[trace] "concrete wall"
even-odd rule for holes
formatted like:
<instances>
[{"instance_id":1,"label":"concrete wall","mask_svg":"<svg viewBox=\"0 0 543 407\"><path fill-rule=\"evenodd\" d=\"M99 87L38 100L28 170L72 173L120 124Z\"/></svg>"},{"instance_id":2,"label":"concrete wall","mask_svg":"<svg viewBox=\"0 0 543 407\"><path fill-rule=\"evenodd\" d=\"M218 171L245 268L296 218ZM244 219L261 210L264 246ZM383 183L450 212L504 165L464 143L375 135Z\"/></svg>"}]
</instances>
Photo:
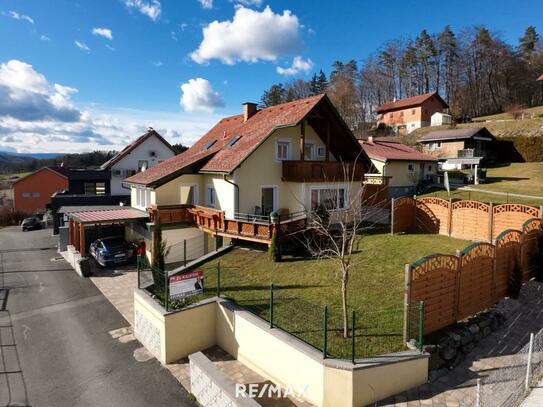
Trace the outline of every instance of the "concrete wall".
<instances>
[{"instance_id":1,"label":"concrete wall","mask_svg":"<svg viewBox=\"0 0 543 407\"><path fill-rule=\"evenodd\" d=\"M290 386L295 390L305 388L305 399L317 406L333 407L337 406L354 407L363 406L424 383L427 379L428 356L412 351L360 362L353 366L350 362L327 359L323 360L320 352L280 329L270 329L267 322L227 300L212 298L190 306L181 311L167 313L143 291L135 290L135 336L163 363L170 363L198 351L218 345L247 366L267 379L283 386Z\"/></svg>"}]
</instances>

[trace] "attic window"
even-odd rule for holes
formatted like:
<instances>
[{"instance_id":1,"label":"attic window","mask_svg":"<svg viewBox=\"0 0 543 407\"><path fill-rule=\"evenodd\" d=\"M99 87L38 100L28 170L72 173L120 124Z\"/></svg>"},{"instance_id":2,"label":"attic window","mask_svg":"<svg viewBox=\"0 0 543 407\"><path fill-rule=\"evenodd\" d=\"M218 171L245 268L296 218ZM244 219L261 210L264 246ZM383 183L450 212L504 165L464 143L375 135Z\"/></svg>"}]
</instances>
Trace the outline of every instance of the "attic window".
<instances>
[{"instance_id":1,"label":"attic window","mask_svg":"<svg viewBox=\"0 0 543 407\"><path fill-rule=\"evenodd\" d=\"M238 135L238 136L233 137L227 144L228 147L231 147L242 137Z\"/></svg>"},{"instance_id":2,"label":"attic window","mask_svg":"<svg viewBox=\"0 0 543 407\"><path fill-rule=\"evenodd\" d=\"M213 140L209 142L205 145L204 149L207 150L211 148L216 142L216 140Z\"/></svg>"}]
</instances>

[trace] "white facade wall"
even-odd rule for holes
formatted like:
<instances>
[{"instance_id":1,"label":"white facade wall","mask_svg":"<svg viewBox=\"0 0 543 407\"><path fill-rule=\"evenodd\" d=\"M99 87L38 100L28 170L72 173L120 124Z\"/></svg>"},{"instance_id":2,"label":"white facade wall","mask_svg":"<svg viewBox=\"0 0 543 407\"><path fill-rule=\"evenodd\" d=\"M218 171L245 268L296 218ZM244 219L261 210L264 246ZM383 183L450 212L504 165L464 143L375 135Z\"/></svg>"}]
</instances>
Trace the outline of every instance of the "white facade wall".
<instances>
[{"instance_id":1,"label":"white facade wall","mask_svg":"<svg viewBox=\"0 0 543 407\"><path fill-rule=\"evenodd\" d=\"M452 123L452 116L448 114L440 112L435 112L431 117L431 126L435 126L448 125Z\"/></svg>"},{"instance_id":2,"label":"white facade wall","mask_svg":"<svg viewBox=\"0 0 543 407\"><path fill-rule=\"evenodd\" d=\"M111 194L130 194L130 190L122 187L121 182L132 174L128 171L138 171L138 164L140 160L146 160L149 168L174 156L173 151L169 148L156 136L151 136L111 167ZM154 157L152 154L154 151Z\"/></svg>"}]
</instances>

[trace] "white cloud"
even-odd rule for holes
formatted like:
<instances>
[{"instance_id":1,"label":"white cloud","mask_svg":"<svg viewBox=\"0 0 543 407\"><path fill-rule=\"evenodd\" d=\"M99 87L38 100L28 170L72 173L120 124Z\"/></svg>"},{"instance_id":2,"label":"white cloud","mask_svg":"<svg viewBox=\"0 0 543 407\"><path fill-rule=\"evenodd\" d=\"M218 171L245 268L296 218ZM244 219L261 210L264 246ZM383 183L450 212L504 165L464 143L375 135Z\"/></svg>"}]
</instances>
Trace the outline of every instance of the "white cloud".
<instances>
[{"instance_id":1,"label":"white cloud","mask_svg":"<svg viewBox=\"0 0 543 407\"><path fill-rule=\"evenodd\" d=\"M62 122L74 122L80 120L81 112L72 105L70 98L72 94L76 93L77 89L62 85L49 83L43 75L35 71L31 65L18 60L11 60L6 63L0 64L0 117L9 117L15 120L21 120L29 122L43 120L54 120Z\"/></svg>"},{"instance_id":2,"label":"white cloud","mask_svg":"<svg viewBox=\"0 0 543 407\"><path fill-rule=\"evenodd\" d=\"M2 15L9 17L13 19L26 21L30 23L30 24L34 24L34 20L30 17L27 15L21 14L17 12L13 11L8 11L10 12L2 12Z\"/></svg>"},{"instance_id":3,"label":"white cloud","mask_svg":"<svg viewBox=\"0 0 543 407\"><path fill-rule=\"evenodd\" d=\"M49 82L45 76L26 63L16 60L0 63L0 150L19 152L80 152L98 150L118 150L124 147L129 140L133 140L151 126L173 143L180 142L189 146L211 127L219 118L215 115L207 113L171 113L102 107L95 104L84 108L76 107L70 99L77 89L65 85Z\"/></svg>"},{"instance_id":4,"label":"white cloud","mask_svg":"<svg viewBox=\"0 0 543 407\"><path fill-rule=\"evenodd\" d=\"M232 20L224 21L213 21L203 29L203 39L198 49L191 54L191 59L200 64L216 59L230 65L240 61L249 62L258 62L259 60L274 61L281 55L297 53L301 48L300 27L298 18L286 9L282 14L275 14L268 5L262 12L255 10L249 9L239 5Z\"/></svg>"},{"instance_id":5,"label":"white cloud","mask_svg":"<svg viewBox=\"0 0 543 407\"><path fill-rule=\"evenodd\" d=\"M105 47L111 51L116 51L116 48L113 47L108 44L105 44Z\"/></svg>"},{"instance_id":6,"label":"white cloud","mask_svg":"<svg viewBox=\"0 0 543 407\"><path fill-rule=\"evenodd\" d=\"M76 41L75 40L75 45L80 49L87 52L90 52L91 50L84 42Z\"/></svg>"},{"instance_id":7,"label":"white cloud","mask_svg":"<svg viewBox=\"0 0 543 407\"><path fill-rule=\"evenodd\" d=\"M215 108L224 106L224 102L221 95L217 92L213 91L211 84L208 80L201 78L196 78L194 79L189 79L189 81L180 85L182 93L180 103L184 110L188 112L203 112L212 113Z\"/></svg>"},{"instance_id":8,"label":"white cloud","mask_svg":"<svg viewBox=\"0 0 543 407\"><path fill-rule=\"evenodd\" d=\"M235 2L246 6L253 6L257 7L261 6L263 1L261 0L235 0Z\"/></svg>"},{"instance_id":9,"label":"white cloud","mask_svg":"<svg viewBox=\"0 0 543 407\"><path fill-rule=\"evenodd\" d=\"M92 30L92 34L95 35L100 36L107 39L112 40L113 40L112 32L111 29L105 28L93 28Z\"/></svg>"},{"instance_id":10,"label":"white cloud","mask_svg":"<svg viewBox=\"0 0 543 407\"><path fill-rule=\"evenodd\" d=\"M204 9L212 9L213 7L213 0L198 0L198 1Z\"/></svg>"},{"instance_id":11,"label":"white cloud","mask_svg":"<svg viewBox=\"0 0 543 407\"><path fill-rule=\"evenodd\" d=\"M151 20L156 21L159 17L161 13L161 4L159 0L123 0L126 7L130 9L134 9L138 10L142 14L148 16Z\"/></svg>"},{"instance_id":12,"label":"white cloud","mask_svg":"<svg viewBox=\"0 0 543 407\"><path fill-rule=\"evenodd\" d=\"M313 68L313 63L310 59L304 60L301 56L296 56L293 60L291 66L286 68L281 67L277 67L276 70L278 74L286 76L290 76L298 74L300 72L306 72Z\"/></svg>"},{"instance_id":13,"label":"white cloud","mask_svg":"<svg viewBox=\"0 0 543 407\"><path fill-rule=\"evenodd\" d=\"M158 67L156 68L163 66L163 62L161 61L153 61L151 62L153 66Z\"/></svg>"},{"instance_id":14,"label":"white cloud","mask_svg":"<svg viewBox=\"0 0 543 407\"><path fill-rule=\"evenodd\" d=\"M48 37L42 34L40 37L40 40L46 42L50 41L52 40Z\"/></svg>"}]
</instances>

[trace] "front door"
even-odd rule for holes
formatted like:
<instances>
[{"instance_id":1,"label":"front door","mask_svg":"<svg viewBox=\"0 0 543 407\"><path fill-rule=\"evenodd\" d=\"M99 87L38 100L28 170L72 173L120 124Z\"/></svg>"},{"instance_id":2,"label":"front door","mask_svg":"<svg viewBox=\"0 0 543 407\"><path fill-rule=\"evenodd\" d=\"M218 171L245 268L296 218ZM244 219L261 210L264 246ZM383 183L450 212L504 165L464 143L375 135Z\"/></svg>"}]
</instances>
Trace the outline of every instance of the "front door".
<instances>
[{"instance_id":1,"label":"front door","mask_svg":"<svg viewBox=\"0 0 543 407\"><path fill-rule=\"evenodd\" d=\"M262 216L268 216L272 212L277 210L276 206L277 194L277 187L261 187L261 200Z\"/></svg>"}]
</instances>

